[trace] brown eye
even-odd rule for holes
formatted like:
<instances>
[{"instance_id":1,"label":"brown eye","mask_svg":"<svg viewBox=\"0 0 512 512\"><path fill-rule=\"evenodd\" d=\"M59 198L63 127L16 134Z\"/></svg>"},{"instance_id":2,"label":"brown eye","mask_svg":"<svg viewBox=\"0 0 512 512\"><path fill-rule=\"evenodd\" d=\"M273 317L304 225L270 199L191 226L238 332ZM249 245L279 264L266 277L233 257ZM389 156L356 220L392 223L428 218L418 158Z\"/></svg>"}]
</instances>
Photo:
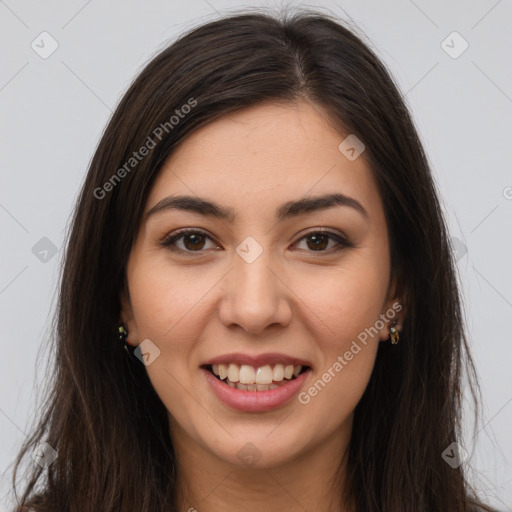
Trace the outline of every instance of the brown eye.
<instances>
[{"instance_id":1,"label":"brown eye","mask_svg":"<svg viewBox=\"0 0 512 512\"><path fill-rule=\"evenodd\" d=\"M201 249L204 244L204 235L195 233L183 235L182 234L183 238L185 247L190 250L194 250Z\"/></svg>"},{"instance_id":2,"label":"brown eye","mask_svg":"<svg viewBox=\"0 0 512 512\"><path fill-rule=\"evenodd\" d=\"M213 241L207 234L197 230L186 229L168 237L159 244L175 252L187 254L206 252L202 249L215 248L220 248L214 243L209 247L205 247L208 240ZM341 235L328 231L313 231L302 237L299 242L306 240L306 252L328 253L335 252L344 248L355 246ZM333 241L336 242L334 246L329 247L329 243Z\"/></svg>"},{"instance_id":3,"label":"brown eye","mask_svg":"<svg viewBox=\"0 0 512 512\"><path fill-rule=\"evenodd\" d=\"M354 247L354 245L345 238L335 233L328 231L313 231L300 239L299 242L305 239L308 252L331 252L330 249L334 251L340 250L347 247ZM336 245L329 247L328 248L330 240L336 242Z\"/></svg>"},{"instance_id":4,"label":"brown eye","mask_svg":"<svg viewBox=\"0 0 512 512\"><path fill-rule=\"evenodd\" d=\"M320 249L324 249L327 247L329 240L329 236L325 235L326 234L318 233L320 234L311 235L306 238L313 243L310 246L308 243L308 247L313 249L314 250Z\"/></svg>"},{"instance_id":5,"label":"brown eye","mask_svg":"<svg viewBox=\"0 0 512 512\"><path fill-rule=\"evenodd\" d=\"M202 232L197 230L184 230L163 240L160 244L174 251L188 253L196 252L200 253L205 247L206 239L212 240L209 236ZM182 247L179 246L178 242L182 242ZM217 247L214 243L212 247Z\"/></svg>"}]
</instances>

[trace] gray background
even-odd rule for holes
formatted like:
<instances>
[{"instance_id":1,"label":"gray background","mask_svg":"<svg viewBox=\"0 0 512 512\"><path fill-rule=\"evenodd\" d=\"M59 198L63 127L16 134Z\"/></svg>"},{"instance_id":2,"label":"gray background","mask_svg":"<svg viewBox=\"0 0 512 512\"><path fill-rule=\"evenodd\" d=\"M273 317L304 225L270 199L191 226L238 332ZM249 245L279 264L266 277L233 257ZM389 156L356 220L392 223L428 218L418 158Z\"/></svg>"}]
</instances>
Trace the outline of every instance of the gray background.
<instances>
[{"instance_id":1,"label":"gray background","mask_svg":"<svg viewBox=\"0 0 512 512\"><path fill-rule=\"evenodd\" d=\"M1 448L0 455L0 508L4 508L12 461L29 428L43 376L49 323L55 304L55 294L66 224L95 147L114 106L144 63L176 35L193 26L246 6L281 6L275 2L254 2L250 4L221 0L190 0L185 3L157 1L26 1L0 0L1 69L0 74L1 163L0 168L0 318L2 330L0 413ZM471 347L481 382L484 405L482 423L471 429L471 410L468 405L465 442L481 491L500 510L512 510L512 355L510 325L512 314L512 196L511 149L512 77L510 53L512 46L512 0L458 1L390 0L293 3L321 8L356 23L395 76L412 111L438 183L457 257ZM47 59L39 55L51 49L52 39L39 35L46 30L59 46Z\"/></svg>"}]
</instances>

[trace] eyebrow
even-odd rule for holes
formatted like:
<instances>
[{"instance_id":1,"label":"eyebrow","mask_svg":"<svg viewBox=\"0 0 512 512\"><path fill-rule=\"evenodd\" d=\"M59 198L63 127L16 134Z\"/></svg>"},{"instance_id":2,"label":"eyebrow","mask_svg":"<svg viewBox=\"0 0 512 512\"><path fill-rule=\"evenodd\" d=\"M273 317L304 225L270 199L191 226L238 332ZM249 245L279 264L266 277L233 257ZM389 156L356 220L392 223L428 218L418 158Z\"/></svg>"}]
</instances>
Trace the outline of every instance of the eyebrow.
<instances>
[{"instance_id":1,"label":"eyebrow","mask_svg":"<svg viewBox=\"0 0 512 512\"><path fill-rule=\"evenodd\" d=\"M369 215L360 202L353 198L340 193L334 193L320 196L310 197L303 198L299 200L286 202L278 208L276 215L277 221L282 221L289 218L312 212L326 209L338 206L350 207L356 210L364 217L368 219ZM155 214L170 210L182 210L189 211L210 217L226 220L232 222L236 219L236 214L234 209L222 206L214 202L198 197L187 195L179 195L177 196L169 196L161 200L146 213L146 220Z\"/></svg>"}]
</instances>

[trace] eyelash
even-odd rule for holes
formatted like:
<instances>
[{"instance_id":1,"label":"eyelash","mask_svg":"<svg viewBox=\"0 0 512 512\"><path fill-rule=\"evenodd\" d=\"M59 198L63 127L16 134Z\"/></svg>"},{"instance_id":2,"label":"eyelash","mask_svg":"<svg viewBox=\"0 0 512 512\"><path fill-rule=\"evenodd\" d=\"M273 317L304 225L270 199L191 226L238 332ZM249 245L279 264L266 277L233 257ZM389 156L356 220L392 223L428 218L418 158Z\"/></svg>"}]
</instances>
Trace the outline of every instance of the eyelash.
<instances>
[{"instance_id":1,"label":"eyelash","mask_svg":"<svg viewBox=\"0 0 512 512\"><path fill-rule=\"evenodd\" d=\"M205 252L203 250L194 251L181 249L175 246L176 241L187 235L194 234L202 235L213 241L210 236L200 230L183 228L185 229L179 231L172 235L168 236L161 241L160 245L167 248L172 251L188 255ZM318 230L310 231L303 236L296 242L299 242L311 236L320 234L329 236L330 238L335 240L339 245L331 249L315 251L311 250L306 252L317 253L323 253L332 254L333 252L337 252L345 248L351 248L356 247L348 239L336 233L327 230L317 229Z\"/></svg>"}]
</instances>

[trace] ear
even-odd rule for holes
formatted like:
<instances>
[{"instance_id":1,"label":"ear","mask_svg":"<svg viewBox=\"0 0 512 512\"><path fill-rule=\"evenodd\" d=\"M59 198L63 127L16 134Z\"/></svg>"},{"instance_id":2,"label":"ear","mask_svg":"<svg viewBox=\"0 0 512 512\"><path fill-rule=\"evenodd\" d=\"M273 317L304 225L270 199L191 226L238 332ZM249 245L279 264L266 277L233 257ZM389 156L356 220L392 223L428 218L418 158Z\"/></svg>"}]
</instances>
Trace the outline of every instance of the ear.
<instances>
[{"instance_id":1,"label":"ear","mask_svg":"<svg viewBox=\"0 0 512 512\"><path fill-rule=\"evenodd\" d=\"M383 328L380 331L379 336L381 341L386 341L390 338L391 334L390 328L396 320L397 324L395 326L400 332L403 328L403 326L407 312L407 306L408 302L406 290L399 290L398 281L395 277L392 282L389 288L388 297L380 317L384 324Z\"/></svg>"},{"instance_id":2,"label":"ear","mask_svg":"<svg viewBox=\"0 0 512 512\"><path fill-rule=\"evenodd\" d=\"M120 303L121 307L120 314L120 323L124 324L128 333L126 340L126 342L133 346L138 346L138 338L137 329L134 318L128 287L125 280L123 288L120 294Z\"/></svg>"}]
</instances>

